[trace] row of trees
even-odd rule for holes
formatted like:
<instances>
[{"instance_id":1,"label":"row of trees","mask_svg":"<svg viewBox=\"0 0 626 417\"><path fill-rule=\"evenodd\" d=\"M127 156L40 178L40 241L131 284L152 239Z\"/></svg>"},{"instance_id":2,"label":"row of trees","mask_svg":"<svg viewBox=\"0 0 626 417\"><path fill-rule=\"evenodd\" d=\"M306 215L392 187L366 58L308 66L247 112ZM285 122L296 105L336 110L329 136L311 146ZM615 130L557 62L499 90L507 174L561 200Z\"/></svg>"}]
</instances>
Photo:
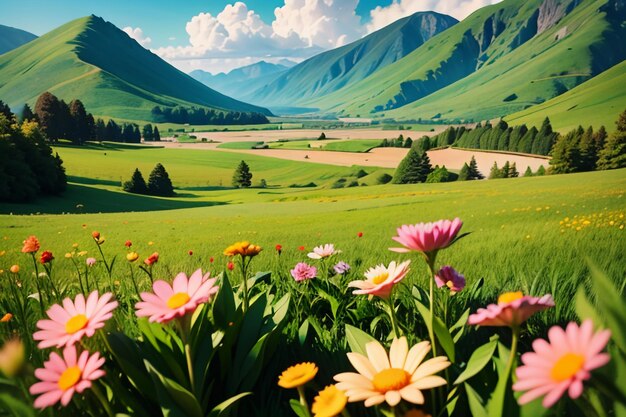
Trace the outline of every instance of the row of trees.
<instances>
[{"instance_id":1,"label":"row of trees","mask_svg":"<svg viewBox=\"0 0 626 417\"><path fill-rule=\"evenodd\" d=\"M270 122L265 115L255 112L225 112L208 108L175 106L177 107L165 107L155 106L151 111L152 119L154 122L161 123L167 122L174 123L196 125L209 124L213 125L250 124L265 124Z\"/></svg>"},{"instance_id":2,"label":"row of trees","mask_svg":"<svg viewBox=\"0 0 626 417\"><path fill-rule=\"evenodd\" d=\"M34 113L27 104L25 104L21 115L22 120L33 120L37 121L42 132L48 140L55 142L62 138L71 140L73 142L79 144L87 140L92 138L96 123L92 114L87 112L82 102L77 99L70 101L69 105L63 100L59 100L56 96L48 92L44 92L39 97L35 105Z\"/></svg>"},{"instance_id":3,"label":"row of trees","mask_svg":"<svg viewBox=\"0 0 626 417\"><path fill-rule=\"evenodd\" d=\"M413 141L410 137L406 137L406 141L401 133L398 138L394 139L386 139L386 138L381 142L380 147L386 147L407 148L411 148Z\"/></svg>"},{"instance_id":4,"label":"row of trees","mask_svg":"<svg viewBox=\"0 0 626 417\"><path fill-rule=\"evenodd\" d=\"M64 168L58 154L54 155L39 128L37 122L30 120L19 122L4 103L0 100L0 201L7 202L28 202L40 195L57 195L63 192L66 188L67 181Z\"/></svg>"},{"instance_id":5,"label":"row of trees","mask_svg":"<svg viewBox=\"0 0 626 417\"><path fill-rule=\"evenodd\" d=\"M517 169L515 161L511 164L508 160L500 169L495 161L490 171L489 178L490 179L511 178L515 178L519 177L519 172ZM530 167L527 167L527 173L529 169L530 171Z\"/></svg>"},{"instance_id":6,"label":"row of trees","mask_svg":"<svg viewBox=\"0 0 626 417\"><path fill-rule=\"evenodd\" d=\"M167 172L162 164L158 163L150 174L147 185L142 174L138 168L136 168L130 180L123 183L123 187L124 191L131 193L146 195L164 196L167 197L175 195L174 188Z\"/></svg>"}]
</instances>

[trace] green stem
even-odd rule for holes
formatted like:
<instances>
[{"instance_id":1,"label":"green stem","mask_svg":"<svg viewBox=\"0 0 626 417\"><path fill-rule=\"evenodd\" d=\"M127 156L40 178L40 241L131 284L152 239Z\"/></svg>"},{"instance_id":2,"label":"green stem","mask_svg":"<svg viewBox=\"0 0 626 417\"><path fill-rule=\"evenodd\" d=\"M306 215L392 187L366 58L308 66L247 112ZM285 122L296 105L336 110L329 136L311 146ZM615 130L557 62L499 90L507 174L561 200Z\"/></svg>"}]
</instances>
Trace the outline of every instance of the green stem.
<instances>
[{"instance_id":1,"label":"green stem","mask_svg":"<svg viewBox=\"0 0 626 417\"><path fill-rule=\"evenodd\" d=\"M434 296L435 270L434 265L435 263L436 253L427 255L427 261L428 265L431 275L429 282L429 299L430 321L430 326L428 326L429 333L429 337L431 342L433 357L437 357L437 346L435 337L434 332Z\"/></svg>"},{"instance_id":2,"label":"green stem","mask_svg":"<svg viewBox=\"0 0 626 417\"><path fill-rule=\"evenodd\" d=\"M134 272L132 266L133 265L129 263L129 267L131 279L132 282L137 295L138 299L141 300L141 298L139 290L134 276Z\"/></svg>"},{"instance_id":3,"label":"green stem","mask_svg":"<svg viewBox=\"0 0 626 417\"><path fill-rule=\"evenodd\" d=\"M81 274L77 264L73 257L72 259L71 257L72 262L74 265L78 275L79 284L81 291L82 294L86 294L83 286Z\"/></svg>"},{"instance_id":4,"label":"green stem","mask_svg":"<svg viewBox=\"0 0 626 417\"><path fill-rule=\"evenodd\" d=\"M516 362L518 342L519 341L520 327L518 326L512 326L512 341L510 353L508 362L507 367L505 373L505 378L508 380L511 376L513 370L514 370Z\"/></svg>"},{"instance_id":5,"label":"green stem","mask_svg":"<svg viewBox=\"0 0 626 417\"><path fill-rule=\"evenodd\" d=\"M106 412L107 416L111 417L115 416L110 406L108 401L96 383L95 383L93 384L92 385L92 391L103 407Z\"/></svg>"},{"instance_id":6,"label":"green stem","mask_svg":"<svg viewBox=\"0 0 626 417\"><path fill-rule=\"evenodd\" d=\"M61 298L61 295L58 290L55 284L54 283L52 276L52 264L51 262L49 266L45 266L44 264L44 267L48 276L50 283L54 292L59 299Z\"/></svg>"},{"instance_id":7,"label":"green stem","mask_svg":"<svg viewBox=\"0 0 626 417\"><path fill-rule=\"evenodd\" d=\"M112 276L112 272L111 268L107 262L103 252L101 248L101 245L97 241L95 242L97 246L104 264L109 277L109 281L111 292L115 292L114 289Z\"/></svg>"},{"instance_id":8,"label":"green stem","mask_svg":"<svg viewBox=\"0 0 626 417\"><path fill-rule=\"evenodd\" d=\"M190 381L191 390L195 393L195 382L193 368L193 363L191 353L191 348L188 342L184 344L185 353L187 364Z\"/></svg>"},{"instance_id":9,"label":"green stem","mask_svg":"<svg viewBox=\"0 0 626 417\"><path fill-rule=\"evenodd\" d=\"M387 302L389 308L389 312L395 337L395 338L399 338L400 336L400 332L395 313L395 311L392 298L390 293L390 296L384 300Z\"/></svg>"},{"instance_id":10,"label":"green stem","mask_svg":"<svg viewBox=\"0 0 626 417\"><path fill-rule=\"evenodd\" d=\"M30 253L34 264L35 272L35 280L39 297L39 300L42 317L44 315L45 307L43 299L43 295L41 289L39 281L38 270L37 261L36 261L34 253Z\"/></svg>"},{"instance_id":11,"label":"green stem","mask_svg":"<svg viewBox=\"0 0 626 417\"><path fill-rule=\"evenodd\" d=\"M244 313L248 310L249 304L248 296L247 279L247 270L248 264L246 261L246 257L241 256L241 263L243 282L243 304L242 309Z\"/></svg>"},{"instance_id":12,"label":"green stem","mask_svg":"<svg viewBox=\"0 0 626 417\"><path fill-rule=\"evenodd\" d=\"M310 416L309 407L305 397L304 388L303 386L298 386L297 388L299 395L299 399L300 403L304 408L306 410L307 416Z\"/></svg>"},{"instance_id":13,"label":"green stem","mask_svg":"<svg viewBox=\"0 0 626 417\"><path fill-rule=\"evenodd\" d=\"M178 322L181 330L180 335L183 342L187 366L188 373L190 384L191 391L196 395L195 388L195 381L193 369L193 360L191 352L191 348L188 340L190 331L191 323L191 317L187 315L180 318Z\"/></svg>"}]
</instances>

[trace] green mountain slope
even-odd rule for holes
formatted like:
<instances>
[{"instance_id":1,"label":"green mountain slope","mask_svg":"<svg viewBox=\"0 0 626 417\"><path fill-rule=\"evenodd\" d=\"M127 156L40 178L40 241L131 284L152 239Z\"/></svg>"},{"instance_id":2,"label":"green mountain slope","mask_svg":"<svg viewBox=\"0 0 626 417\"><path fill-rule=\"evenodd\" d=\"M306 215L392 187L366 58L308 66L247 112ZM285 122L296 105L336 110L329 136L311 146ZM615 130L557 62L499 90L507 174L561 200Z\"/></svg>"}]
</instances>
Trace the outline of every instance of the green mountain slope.
<instances>
[{"instance_id":1,"label":"green mountain slope","mask_svg":"<svg viewBox=\"0 0 626 417\"><path fill-rule=\"evenodd\" d=\"M459 24L433 38L407 56L361 81L318 100L313 100L302 104L344 114L374 115L399 119L478 120L500 117L546 101L580 84L623 60L626 56L623 1L609 0L505 0L498 4L479 9Z\"/></svg>"},{"instance_id":2,"label":"green mountain slope","mask_svg":"<svg viewBox=\"0 0 626 417\"><path fill-rule=\"evenodd\" d=\"M626 60L619 64L563 94L545 102L508 116L505 120L512 125L524 124L539 126L547 114L549 115L554 128L563 131L571 130L580 125L584 126L593 125L596 129L603 125L611 132L614 128L614 124L620 113L626 109Z\"/></svg>"},{"instance_id":3,"label":"green mountain slope","mask_svg":"<svg viewBox=\"0 0 626 417\"><path fill-rule=\"evenodd\" d=\"M0 54L3 54L16 48L37 38L37 36L29 32L11 27L2 25L0 25Z\"/></svg>"},{"instance_id":4,"label":"green mountain slope","mask_svg":"<svg viewBox=\"0 0 626 417\"><path fill-rule=\"evenodd\" d=\"M186 106L199 105L223 110L254 111L269 114L268 110L232 99L209 88L173 67L141 46L113 25L98 17L88 16L68 23L19 48L0 56L0 97L12 107L18 107L26 103L33 105L41 92L48 91L66 100L77 98L81 99L89 111L98 116L107 116L135 120L151 120L150 110L156 105L169 107L179 105Z\"/></svg>"},{"instance_id":5,"label":"green mountain slope","mask_svg":"<svg viewBox=\"0 0 626 417\"><path fill-rule=\"evenodd\" d=\"M430 38L456 24L457 20L449 16L431 12L425 12L406 17L357 41L339 48L319 54L295 66L267 85L244 97L248 101L265 105L284 106L296 105L333 92L363 79L382 68L402 58L416 49Z\"/></svg>"},{"instance_id":6,"label":"green mountain slope","mask_svg":"<svg viewBox=\"0 0 626 417\"><path fill-rule=\"evenodd\" d=\"M227 73L220 73L215 75L201 70L195 70L189 73L190 76L211 88L231 97L238 98L242 97L263 86L270 83L294 65L287 66L280 64L274 64L263 61L253 64L235 69Z\"/></svg>"}]
</instances>

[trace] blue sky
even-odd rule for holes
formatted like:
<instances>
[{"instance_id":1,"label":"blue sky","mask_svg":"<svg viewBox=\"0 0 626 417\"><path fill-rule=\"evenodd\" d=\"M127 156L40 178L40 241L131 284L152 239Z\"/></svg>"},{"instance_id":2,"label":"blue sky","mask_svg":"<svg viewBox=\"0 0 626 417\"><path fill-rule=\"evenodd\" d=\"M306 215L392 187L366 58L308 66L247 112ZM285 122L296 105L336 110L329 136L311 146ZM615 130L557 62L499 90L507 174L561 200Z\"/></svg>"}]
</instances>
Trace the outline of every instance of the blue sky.
<instances>
[{"instance_id":1,"label":"blue sky","mask_svg":"<svg viewBox=\"0 0 626 417\"><path fill-rule=\"evenodd\" d=\"M275 62L285 58L298 62L318 53L350 43L399 19L420 11L435 11L463 19L477 9L501 0L241 0L237 1L205 0L31 0L9 1L4 0L0 17L0 24L16 27L41 35L71 20L92 14L100 16L116 25L143 46L186 73L198 68L215 73L262 61Z\"/></svg>"}]
</instances>

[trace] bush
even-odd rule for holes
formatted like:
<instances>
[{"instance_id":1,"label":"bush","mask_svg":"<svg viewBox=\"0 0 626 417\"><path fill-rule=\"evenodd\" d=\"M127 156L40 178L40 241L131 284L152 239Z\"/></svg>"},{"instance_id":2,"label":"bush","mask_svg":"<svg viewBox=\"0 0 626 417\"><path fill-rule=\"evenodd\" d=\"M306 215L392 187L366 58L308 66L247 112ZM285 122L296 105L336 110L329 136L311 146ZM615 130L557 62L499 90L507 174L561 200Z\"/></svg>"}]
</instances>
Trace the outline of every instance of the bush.
<instances>
[{"instance_id":1,"label":"bush","mask_svg":"<svg viewBox=\"0 0 626 417\"><path fill-rule=\"evenodd\" d=\"M138 168L136 168L131 178L131 180L127 181L123 184L123 190L127 192L138 194L148 194L148 188L142 174L141 173Z\"/></svg>"},{"instance_id":2,"label":"bush","mask_svg":"<svg viewBox=\"0 0 626 417\"><path fill-rule=\"evenodd\" d=\"M358 181L351 181L348 185L348 187L355 187L359 186L359 185Z\"/></svg>"},{"instance_id":3,"label":"bush","mask_svg":"<svg viewBox=\"0 0 626 417\"><path fill-rule=\"evenodd\" d=\"M331 188L335 189L340 188L344 188L345 186L346 180L345 178L341 178L337 180L331 185Z\"/></svg>"},{"instance_id":4,"label":"bush","mask_svg":"<svg viewBox=\"0 0 626 417\"><path fill-rule=\"evenodd\" d=\"M377 184L386 184L390 182L393 178L390 174L386 173L384 173L377 177Z\"/></svg>"},{"instance_id":5,"label":"bush","mask_svg":"<svg viewBox=\"0 0 626 417\"><path fill-rule=\"evenodd\" d=\"M368 174L365 170L361 169L356 173L355 177L360 178L367 176Z\"/></svg>"}]
</instances>

